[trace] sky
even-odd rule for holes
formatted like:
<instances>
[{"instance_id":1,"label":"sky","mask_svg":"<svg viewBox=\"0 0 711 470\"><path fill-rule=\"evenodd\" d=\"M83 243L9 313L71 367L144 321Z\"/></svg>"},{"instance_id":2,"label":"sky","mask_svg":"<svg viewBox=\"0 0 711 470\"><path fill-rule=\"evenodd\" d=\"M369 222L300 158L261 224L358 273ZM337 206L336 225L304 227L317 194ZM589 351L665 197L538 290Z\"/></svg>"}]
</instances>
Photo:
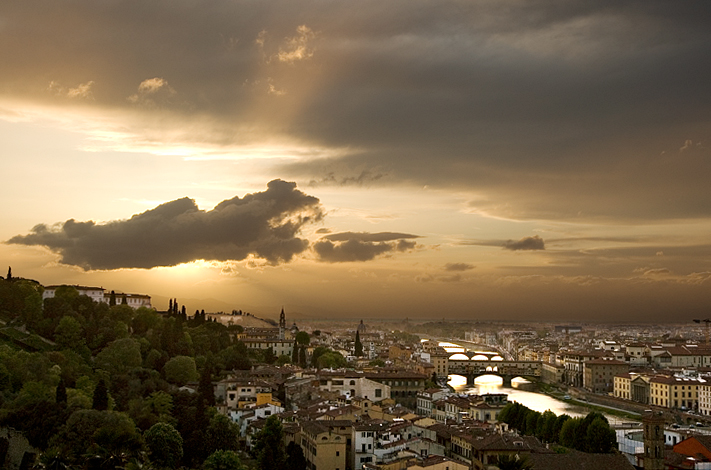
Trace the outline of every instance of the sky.
<instances>
[{"instance_id":1,"label":"sky","mask_svg":"<svg viewBox=\"0 0 711 470\"><path fill-rule=\"evenodd\" d=\"M711 315L711 5L708 1L408 1L74 0L68 2L15 0L0 3L0 140L1 186L0 263L12 267L13 274L49 284L75 284L152 295L159 310L175 297L190 310L243 310L273 318L282 309L304 317L578 321L689 321Z\"/></svg>"}]
</instances>

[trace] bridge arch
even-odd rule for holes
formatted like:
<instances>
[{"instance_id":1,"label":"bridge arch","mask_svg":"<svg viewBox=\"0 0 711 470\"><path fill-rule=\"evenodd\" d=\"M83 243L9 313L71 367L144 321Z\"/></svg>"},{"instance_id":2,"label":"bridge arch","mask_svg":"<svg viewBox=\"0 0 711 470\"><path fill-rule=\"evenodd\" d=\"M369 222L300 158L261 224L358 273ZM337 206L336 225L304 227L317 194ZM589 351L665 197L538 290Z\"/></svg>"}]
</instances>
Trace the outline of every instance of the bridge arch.
<instances>
[{"instance_id":1,"label":"bridge arch","mask_svg":"<svg viewBox=\"0 0 711 470\"><path fill-rule=\"evenodd\" d=\"M489 359L489 357L485 355L479 354L475 354L477 355L472 356L470 360L475 361L488 361Z\"/></svg>"},{"instance_id":2,"label":"bridge arch","mask_svg":"<svg viewBox=\"0 0 711 470\"><path fill-rule=\"evenodd\" d=\"M449 357L449 359L450 361L455 360L469 360L469 358L466 354L462 353L456 353Z\"/></svg>"}]
</instances>

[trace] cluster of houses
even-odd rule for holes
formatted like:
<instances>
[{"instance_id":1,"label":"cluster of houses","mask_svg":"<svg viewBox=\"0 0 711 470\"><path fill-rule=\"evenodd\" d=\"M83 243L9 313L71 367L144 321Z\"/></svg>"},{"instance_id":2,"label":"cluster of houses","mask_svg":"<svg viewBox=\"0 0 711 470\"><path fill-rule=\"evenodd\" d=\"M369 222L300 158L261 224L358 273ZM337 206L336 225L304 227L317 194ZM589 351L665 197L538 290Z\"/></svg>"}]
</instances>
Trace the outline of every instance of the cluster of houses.
<instances>
[{"instance_id":1,"label":"cluster of houses","mask_svg":"<svg viewBox=\"0 0 711 470\"><path fill-rule=\"evenodd\" d=\"M570 455L558 454L533 436L520 436L498 421L499 414L508 402L507 394L497 393L477 395L456 393L444 384L448 373L448 353L434 342L407 344L392 338L385 332L368 332L362 322L357 331L366 351L373 352L365 357L353 357L352 340L355 330L340 333L324 332L310 336L309 353L322 344L348 356L351 368L346 369L306 369L289 364L280 367L263 365L244 371L235 371L230 377L214 384L218 411L230 417L238 426L243 444L247 449L270 416L277 416L283 424L285 445L292 442L300 446L311 470L393 470L416 469L445 470L496 469L502 457L525 458L537 469L570 468ZM246 329L240 333L240 340L262 347L285 348L283 354L289 354L287 343L293 347L296 330L287 328L283 317L279 329ZM623 456L579 454L574 462L589 462L589 468L629 469L633 468ZM373 359L381 359L382 363L375 365Z\"/></svg>"}]
</instances>

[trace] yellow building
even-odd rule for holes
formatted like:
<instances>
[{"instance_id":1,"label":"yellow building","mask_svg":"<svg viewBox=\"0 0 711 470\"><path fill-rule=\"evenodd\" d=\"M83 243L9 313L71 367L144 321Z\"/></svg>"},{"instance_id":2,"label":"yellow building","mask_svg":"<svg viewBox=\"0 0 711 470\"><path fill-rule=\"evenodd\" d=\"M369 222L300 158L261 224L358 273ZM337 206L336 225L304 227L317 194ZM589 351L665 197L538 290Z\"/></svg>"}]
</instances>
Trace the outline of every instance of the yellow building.
<instances>
[{"instance_id":1,"label":"yellow building","mask_svg":"<svg viewBox=\"0 0 711 470\"><path fill-rule=\"evenodd\" d=\"M348 429L340 433L338 427L328 426L322 421L308 421L302 423L301 430L301 446L305 457L308 462L308 468L312 470L346 470L347 466L347 440L353 429L349 426L339 426Z\"/></svg>"},{"instance_id":2,"label":"yellow building","mask_svg":"<svg viewBox=\"0 0 711 470\"><path fill-rule=\"evenodd\" d=\"M650 379L650 404L660 406L671 408L694 410L698 408L698 389L702 382L694 378L667 376L658 376Z\"/></svg>"},{"instance_id":3,"label":"yellow building","mask_svg":"<svg viewBox=\"0 0 711 470\"><path fill-rule=\"evenodd\" d=\"M443 348L439 348L439 350L434 351L430 353L431 362L434 367L434 371L438 377L447 377L449 373L448 365L450 353L447 353Z\"/></svg>"}]
</instances>

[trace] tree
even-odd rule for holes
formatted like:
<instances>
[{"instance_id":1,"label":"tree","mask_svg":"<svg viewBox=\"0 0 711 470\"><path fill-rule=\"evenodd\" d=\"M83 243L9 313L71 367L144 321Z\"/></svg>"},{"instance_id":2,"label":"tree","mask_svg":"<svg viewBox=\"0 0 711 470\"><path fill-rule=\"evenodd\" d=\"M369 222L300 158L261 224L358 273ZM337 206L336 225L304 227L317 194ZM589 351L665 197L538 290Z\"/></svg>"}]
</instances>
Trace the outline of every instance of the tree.
<instances>
[{"instance_id":1,"label":"tree","mask_svg":"<svg viewBox=\"0 0 711 470\"><path fill-rule=\"evenodd\" d=\"M531 469L534 465L527 459L526 455L522 457L518 455L501 455L498 457L498 461L497 465L500 470L524 470Z\"/></svg>"},{"instance_id":2,"label":"tree","mask_svg":"<svg viewBox=\"0 0 711 470\"><path fill-rule=\"evenodd\" d=\"M274 353L273 349L271 348L267 348L262 350L263 358L264 362L271 365L272 364L276 361L277 357Z\"/></svg>"},{"instance_id":3,"label":"tree","mask_svg":"<svg viewBox=\"0 0 711 470\"><path fill-rule=\"evenodd\" d=\"M296 365L299 361L299 344L296 338L293 345L293 348L291 362Z\"/></svg>"},{"instance_id":4,"label":"tree","mask_svg":"<svg viewBox=\"0 0 711 470\"><path fill-rule=\"evenodd\" d=\"M589 426L588 426L586 434L586 447L585 451L591 453L610 453L616 446L616 435L615 430L611 429L607 421L597 416Z\"/></svg>"},{"instance_id":5,"label":"tree","mask_svg":"<svg viewBox=\"0 0 711 470\"><path fill-rule=\"evenodd\" d=\"M215 397L211 374L211 369L209 365L205 365L201 374L199 383L198 388L198 393L200 393L208 406L215 406Z\"/></svg>"},{"instance_id":6,"label":"tree","mask_svg":"<svg viewBox=\"0 0 711 470\"><path fill-rule=\"evenodd\" d=\"M119 374L127 372L142 365L142 360L140 343L136 339L130 338L123 338L112 342L98 353L95 361L98 366L112 374Z\"/></svg>"},{"instance_id":7,"label":"tree","mask_svg":"<svg viewBox=\"0 0 711 470\"><path fill-rule=\"evenodd\" d=\"M70 456L70 463L80 465L84 464L86 455L95 455L100 454L105 456L120 455L127 457L138 454L142 448L143 442L142 437L132 420L126 414L111 411L79 410L72 414L61 429L52 438L50 446L61 450Z\"/></svg>"},{"instance_id":8,"label":"tree","mask_svg":"<svg viewBox=\"0 0 711 470\"><path fill-rule=\"evenodd\" d=\"M81 324L74 318L70 316L63 316L55 330L55 339L57 343L65 349L78 350L81 346L85 344L84 337L84 332Z\"/></svg>"},{"instance_id":9,"label":"tree","mask_svg":"<svg viewBox=\"0 0 711 470\"><path fill-rule=\"evenodd\" d=\"M225 450L219 450L212 453L205 461L202 466L202 470L242 470L244 469L237 453L233 451Z\"/></svg>"},{"instance_id":10,"label":"tree","mask_svg":"<svg viewBox=\"0 0 711 470\"><path fill-rule=\"evenodd\" d=\"M275 362L275 365L280 366L281 366L292 363L292 360L290 356L283 354L279 356Z\"/></svg>"},{"instance_id":11,"label":"tree","mask_svg":"<svg viewBox=\"0 0 711 470\"><path fill-rule=\"evenodd\" d=\"M7 281L11 281L13 280L12 275L11 268L9 265L8 270L8 271L6 279Z\"/></svg>"},{"instance_id":12,"label":"tree","mask_svg":"<svg viewBox=\"0 0 711 470\"><path fill-rule=\"evenodd\" d=\"M309 334L304 331L300 331L296 334L295 338L298 343L304 345L309 345L310 343L310 338Z\"/></svg>"},{"instance_id":13,"label":"tree","mask_svg":"<svg viewBox=\"0 0 711 470\"><path fill-rule=\"evenodd\" d=\"M110 293L109 306L113 306L117 305L116 300L116 296L115 291L112 290Z\"/></svg>"},{"instance_id":14,"label":"tree","mask_svg":"<svg viewBox=\"0 0 711 470\"><path fill-rule=\"evenodd\" d=\"M363 346L360 339L359 331L356 332L355 343L355 356L359 357L363 356Z\"/></svg>"},{"instance_id":15,"label":"tree","mask_svg":"<svg viewBox=\"0 0 711 470\"><path fill-rule=\"evenodd\" d=\"M192 357L186 356L176 356L167 361L163 368L164 374L167 381L181 386L187 383L196 381L198 377L195 361Z\"/></svg>"},{"instance_id":16,"label":"tree","mask_svg":"<svg viewBox=\"0 0 711 470\"><path fill-rule=\"evenodd\" d=\"M57 404L62 404L66 407L67 401L67 392L65 383L63 378L60 377L60 380L56 390L55 396L55 400Z\"/></svg>"},{"instance_id":17,"label":"tree","mask_svg":"<svg viewBox=\"0 0 711 470\"><path fill-rule=\"evenodd\" d=\"M179 462L183 455L183 440L181 435L174 427L167 423L160 422L155 424L145 432L144 438L148 451L150 461L159 467L171 469L177 468Z\"/></svg>"},{"instance_id":18,"label":"tree","mask_svg":"<svg viewBox=\"0 0 711 470\"><path fill-rule=\"evenodd\" d=\"M534 435L537 431L538 427L538 422L541 416L541 413L530 409L526 415L526 425L525 423L526 430L526 434L530 435Z\"/></svg>"},{"instance_id":19,"label":"tree","mask_svg":"<svg viewBox=\"0 0 711 470\"><path fill-rule=\"evenodd\" d=\"M103 378L100 378L98 382L94 389L92 405L92 409L96 410L103 411L108 409L109 399L108 394L108 390Z\"/></svg>"},{"instance_id":20,"label":"tree","mask_svg":"<svg viewBox=\"0 0 711 470\"><path fill-rule=\"evenodd\" d=\"M565 447L574 448L577 429L579 426L581 420L578 418L572 418L565 421L562 427L559 438L559 443Z\"/></svg>"},{"instance_id":21,"label":"tree","mask_svg":"<svg viewBox=\"0 0 711 470\"><path fill-rule=\"evenodd\" d=\"M307 365L307 359L306 348L302 345L299 349L299 361L298 363L300 367L305 368Z\"/></svg>"},{"instance_id":22,"label":"tree","mask_svg":"<svg viewBox=\"0 0 711 470\"><path fill-rule=\"evenodd\" d=\"M284 468L286 464L287 457L283 440L283 430L282 425L278 418L273 415L268 418L263 428L255 437L254 448L259 470L270 470Z\"/></svg>"},{"instance_id":23,"label":"tree","mask_svg":"<svg viewBox=\"0 0 711 470\"><path fill-rule=\"evenodd\" d=\"M560 443L560 437L564 423L568 420L572 419L568 414L564 414L557 417L554 425L552 434L551 439L552 437L552 442L556 442Z\"/></svg>"},{"instance_id":24,"label":"tree","mask_svg":"<svg viewBox=\"0 0 711 470\"><path fill-rule=\"evenodd\" d=\"M344 357L340 353L333 351L329 351L319 357L317 361L317 368L328 368L335 369L345 367L347 363Z\"/></svg>"},{"instance_id":25,"label":"tree","mask_svg":"<svg viewBox=\"0 0 711 470\"><path fill-rule=\"evenodd\" d=\"M539 421L539 428L537 433L537 437L546 442L553 442L557 441L557 436L555 433L555 426L557 418L555 414L550 410L546 410Z\"/></svg>"},{"instance_id":26,"label":"tree","mask_svg":"<svg viewBox=\"0 0 711 470\"><path fill-rule=\"evenodd\" d=\"M311 365L315 367L318 365L317 362L319 357L329 351L329 349L323 346L317 346L313 351L311 357Z\"/></svg>"},{"instance_id":27,"label":"tree","mask_svg":"<svg viewBox=\"0 0 711 470\"><path fill-rule=\"evenodd\" d=\"M287 465L284 470L306 470L308 463L304 455L303 450L300 445L296 444L294 441L290 441L286 448L287 458Z\"/></svg>"},{"instance_id":28,"label":"tree","mask_svg":"<svg viewBox=\"0 0 711 470\"><path fill-rule=\"evenodd\" d=\"M220 414L215 414L210 421L207 431L207 435L208 453L218 450L237 450L238 446L239 432L239 427L235 424L227 416Z\"/></svg>"}]
</instances>

